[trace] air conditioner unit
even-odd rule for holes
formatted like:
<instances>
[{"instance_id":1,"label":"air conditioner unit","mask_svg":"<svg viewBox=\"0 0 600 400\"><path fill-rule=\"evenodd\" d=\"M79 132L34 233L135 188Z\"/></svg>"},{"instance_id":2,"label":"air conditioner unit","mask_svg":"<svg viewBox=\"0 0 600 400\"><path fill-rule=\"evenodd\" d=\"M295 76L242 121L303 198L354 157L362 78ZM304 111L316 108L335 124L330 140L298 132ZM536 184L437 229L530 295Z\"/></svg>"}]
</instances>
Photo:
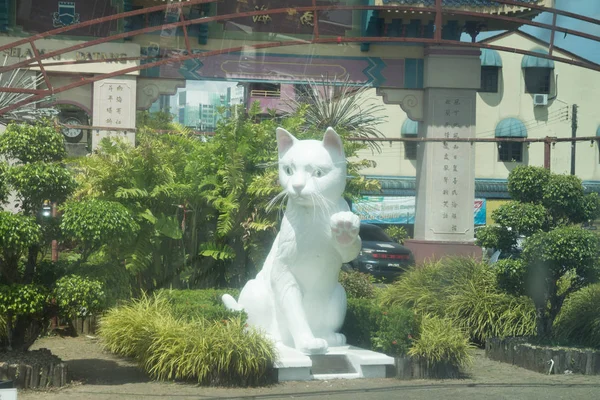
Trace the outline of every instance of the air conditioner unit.
<instances>
[{"instance_id":1,"label":"air conditioner unit","mask_svg":"<svg viewBox=\"0 0 600 400\"><path fill-rule=\"evenodd\" d=\"M546 106L548 103L548 94L534 94L533 97L534 106Z\"/></svg>"}]
</instances>

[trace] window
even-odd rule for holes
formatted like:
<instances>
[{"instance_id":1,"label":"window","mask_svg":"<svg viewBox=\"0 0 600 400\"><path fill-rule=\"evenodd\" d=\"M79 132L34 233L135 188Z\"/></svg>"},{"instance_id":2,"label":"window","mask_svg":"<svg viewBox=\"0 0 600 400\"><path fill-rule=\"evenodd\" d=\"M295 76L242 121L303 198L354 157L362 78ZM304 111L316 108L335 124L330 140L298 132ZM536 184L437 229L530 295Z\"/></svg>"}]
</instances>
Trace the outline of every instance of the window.
<instances>
[{"instance_id":1,"label":"window","mask_svg":"<svg viewBox=\"0 0 600 400\"><path fill-rule=\"evenodd\" d=\"M482 66L481 69L481 81L480 92L498 93L499 70L499 67L491 66Z\"/></svg>"},{"instance_id":2,"label":"window","mask_svg":"<svg viewBox=\"0 0 600 400\"><path fill-rule=\"evenodd\" d=\"M523 156L523 142L502 142L498 144L499 162L522 162Z\"/></svg>"},{"instance_id":3,"label":"window","mask_svg":"<svg viewBox=\"0 0 600 400\"><path fill-rule=\"evenodd\" d=\"M417 147L418 143L416 142L404 142L405 158L405 159L410 160L416 160L417 158Z\"/></svg>"},{"instance_id":4,"label":"window","mask_svg":"<svg viewBox=\"0 0 600 400\"><path fill-rule=\"evenodd\" d=\"M525 77L525 81L526 93L531 93L550 94L550 86L552 71L552 69L548 68L524 68Z\"/></svg>"}]
</instances>

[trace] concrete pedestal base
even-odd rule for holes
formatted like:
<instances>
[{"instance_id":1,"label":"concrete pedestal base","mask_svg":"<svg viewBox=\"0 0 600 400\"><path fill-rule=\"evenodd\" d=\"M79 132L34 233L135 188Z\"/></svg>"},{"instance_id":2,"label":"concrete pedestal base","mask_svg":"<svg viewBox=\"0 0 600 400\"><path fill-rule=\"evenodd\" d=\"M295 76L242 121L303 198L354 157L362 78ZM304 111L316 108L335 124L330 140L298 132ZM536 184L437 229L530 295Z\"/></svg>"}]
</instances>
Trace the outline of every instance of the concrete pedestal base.
<instances>
[{"instance_id":1,"label":"concrete pedestal base","mask_svg":"<svg viewBox=\"0 0 600 400\"><path fill-rule=\"evenodd\" d=\"M394 365L395 360L387 355L351 346L330 347L325 355L306 355L295 349L281 345L277 345L278 358L274 366L276 368L278 381L323 380L335 379L386 378L386 365Z\"/></svg>"},{"instance_id":2,"label":"concrete pedestal base","mask_svg":"<svg viewBox=\"0 0 600 400\"><path fill-rule=\"evenodd\" d=\"M404 246L410 249L413 253L417 264L421 264L428 261L435 261L447 256L452 256L473 257L481 261L483 254L482 249L471 242L434 241L430 241L410 239L404 242Z\"/></svg>"}]
</instances>

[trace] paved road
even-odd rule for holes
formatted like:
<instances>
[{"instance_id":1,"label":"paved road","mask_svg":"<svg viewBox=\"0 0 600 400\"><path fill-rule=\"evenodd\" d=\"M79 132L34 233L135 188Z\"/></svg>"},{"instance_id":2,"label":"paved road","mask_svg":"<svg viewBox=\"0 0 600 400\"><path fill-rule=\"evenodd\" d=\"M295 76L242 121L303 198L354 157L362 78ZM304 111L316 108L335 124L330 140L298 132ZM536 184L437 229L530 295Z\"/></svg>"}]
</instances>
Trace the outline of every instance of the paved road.
<instances>
[{"instance_id":1,"label":"paved road","mask_svg":"<svg viewBox=\"0 0 600 400\"><path fill-rule=\"evenodd\" d=\"M600 376L568 375L556 375L548 376L486 359L481 351L476 351L474 365L468 372L468 378L461 380L422 380L402 381L393 379L340 380L315 382L288 382L264 388L238 389L200 387L190 384L180 384L151 381L131 363L101 351L96 342L83 338L72 339L50 338L43 340L37 347L46 347L69 363L70 370L79 381L69 387L48 392L20 391L18 400L39 400L107 400L120 399L129 400L174 399L179 400L196 399L200 400L221 399L300 399L365 400L416 399L461 399L600 399Z\"/></svg>"}]
</instances>

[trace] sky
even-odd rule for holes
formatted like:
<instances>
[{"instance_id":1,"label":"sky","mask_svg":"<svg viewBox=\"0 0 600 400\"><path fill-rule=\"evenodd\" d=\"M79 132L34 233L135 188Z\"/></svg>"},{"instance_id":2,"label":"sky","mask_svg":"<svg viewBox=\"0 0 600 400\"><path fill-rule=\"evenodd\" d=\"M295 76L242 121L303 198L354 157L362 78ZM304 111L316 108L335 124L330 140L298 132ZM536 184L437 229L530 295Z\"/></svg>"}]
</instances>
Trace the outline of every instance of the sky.
<instances>
[{"instance_id":1,"label":"sky","mask_svg":"<svg viewBox=\"0 0 600 400\"><path fill-rule=\"evenodd\" d=\"M566 35L558 31L555 35L555 46L562 48L573 53L596 63L600 64L600 42L596 42L591 40L571 35ZM558 9L575 13L597 19L600 19L600 0L556 0L555 7ZM593 35L600 36L600 25L596 25L566 17L558 16L557 21L557 25L565 28L576 30ZM521 30L547 42L550 40L550 31L545 29L529 26L522 26ZM543 13L534 19L535 22L550 24L552 23L552 13ZM483 32L478 36L478 40L481 40L499 33L499 31L494 32ZM470 41L470 36L463 34L462 40L466 41Z\"/></svg>"}]
</instances>

